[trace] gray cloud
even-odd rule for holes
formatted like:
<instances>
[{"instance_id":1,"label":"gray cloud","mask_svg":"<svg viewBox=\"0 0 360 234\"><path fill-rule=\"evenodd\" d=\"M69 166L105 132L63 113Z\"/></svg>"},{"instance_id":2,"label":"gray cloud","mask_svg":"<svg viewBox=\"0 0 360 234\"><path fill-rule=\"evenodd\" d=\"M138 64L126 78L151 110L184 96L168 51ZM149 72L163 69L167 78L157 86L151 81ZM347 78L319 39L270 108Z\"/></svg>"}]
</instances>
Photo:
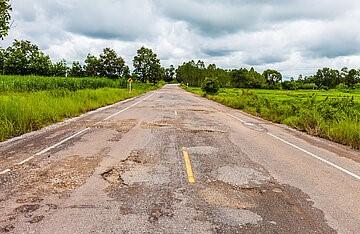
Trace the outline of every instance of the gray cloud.
<instances>
[{"instance_id":1,"label":"gray cloud","mask_svg":"<svg viewBox=\"0 0 360 234\"><path fill-rule=\"evenodd\" d=\"M164 65L178 64L191 59L201 59L209 63L215 63L226 68L233 68L253 66L260 70L272 67L285 72L287 76L296 76L300 72L313 72L317 67L328 66L340 67L344 66L355 67L360 65L360 30L357 25L360 20L360 2L353 0L336 1L286 0L260 1L248 0L135 0L78 0L15 0L13 4L14 25L8 37L1 43L3 47L9 45L14 38L31 40L52 56L53 60L64 58L71 60L83 60L87 53L99 54L104 47L112 47L130 63L138 48L143 45L154 49Z\"/></svg>"}]
</instances>

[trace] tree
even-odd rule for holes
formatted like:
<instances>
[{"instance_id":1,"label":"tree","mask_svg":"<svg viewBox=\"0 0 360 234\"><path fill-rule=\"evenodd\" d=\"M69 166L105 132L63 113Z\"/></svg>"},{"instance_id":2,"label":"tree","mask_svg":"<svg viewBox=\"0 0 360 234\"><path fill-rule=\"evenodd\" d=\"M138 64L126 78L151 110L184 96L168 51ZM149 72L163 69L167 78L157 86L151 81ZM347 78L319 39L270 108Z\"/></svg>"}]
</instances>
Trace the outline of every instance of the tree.
<instances>
[{"instance_id":1,"label":"tree","mask_svg":"<svg viewBox=\"0 0 360 234\"><path fill-rule=\"evenodd\" d=\"M342 79L345 85L346 85L351 88L353 88L355 85L356 84L360 82L360 75L358 71L354 69L349 70L346 68L344 68L340 71L342 71Z\"/></svg>"},{"instance_id":2,"label":"tree","mask_svg":"<svg viewBox=\"0 0 360 234\"><path fill-rule=\"evenodd\" d=\"M170 67L165 69L165 74L164 81L167 82L172 82L175 78L175 69L173 65L170 65Z\"/></svg>"},{"instance_id":3,"label":"tree","mask_svg":"<svg viewBox=\"0 0 360 234\"><path fill-rule=\"evenodd\" d=\"M42 53L36 45L32 44L28 41L23 41L15 40L12 46L8 47L5 52L4 58L4 65L3 69L5 74L24 75L28 75L32 74L37 75L47 75L51 64L50 57Z\"/></svg>"},{"instance_id":4,"label":"tree","mask_svg":"<svg viewBox=\"0 0 360 234\"><path fill-rule=\"evenodd\" d=\"M100 62L98 58L97 57L90 54L88 54L85 60L85 64L84 69L85 75L91 77L95 77L100 75Z\"/></svg>"},{"instance_id":5,"label":"tree","mask_svg":"<svg viewBox=\"0 0 360 234\"><path fill-rule=\"evenodd\" d=\"M84 76L84 72L83 68L80 63L79 61L74 61L72 64L71 68L69 72L69 76L74 77L82 77Z\"/></svg>"},{"instance_id":6,"label":"tree","mask_svg":"<svg viewBox=\"0 0 360 234\"><path fill-rule=\"evenodd\" d=\"M341 83L341 78L340 73L338 70L327 68L322 68L324 69L319 69L317 72L313 77L314 82L318 87L323 88L334 88L339 84Z\"/></svg>"},{"instance_id":7,"label":"tree","mask_svg":"<svg viewBox=\"0 0 360 234\"><path fill-rule=\"evenodd\" d=\"M61 60L58 62L53 64L51 70L51 74L52 76L61 77L66 77L69 69L65 60Z\"/></svg>"},{"instance_id":8,"label":"tree","mask_svg":"<svg viewBox=\"0 0 360 234\"><path fill-rule=\"evenodd\" d=\"M0 74L3 74L4 73L3 69L4 67L5 55L5 51L4 49L0 47Z\"/></svg>"},{"instance_id":9,"label":"tree","mask_svg":"<svg viewBox=\"0 0 360 234\"><path fill-rule=\"evenodd\" d=\"M125 61L121 57L116 54L115 50L109 48L105 48L100 56L99 65L100 63L100 76L102 76L114 79L120 77L124 75L125 63Z\"/></svg>"},{"instance_id":10,"label":"tree","mask_svg":"<svg viewBox=\"0 0 360 234\"><path fill-rule=\"evenodd\" d=\"M51 71L52 64L51 60L49 56L44 54L42 51L38 50L35 50L31 57L29 61L28 74L44 76L49 76Z\"/></svg>"},{"instance_id":11,"label":"tree","mask_svg":"<svg viewBox=\"0 0 360 234\"><path fill-rule=\"evenodd\" d=\"M220 86L219 85L217 78L212 78L206 77L202 85L202 90L207 94L216 94L219 90Z\"/></svg>"},{"instance_id":12,"label":"tree","mask_svg":"<svg viewBox=\"0 0 360 234\"><path fill-rule=\"evenodd\" d=\"M10 13L12 10L9 0L0 0L0 38L3 39L8 33L9 28L10 30L10 23L11 17Z\"/></svg>"},{"instance_id":13,"label":"tree","mask_svg":"<svg viewBox=\"0 0 360 234\"><path fill-rule=\"evenodd\" d=\"M160 79L162 71L161 70L160 60L158 59L156 54L150 49L148 48L142 47L137 51L137 55L133 58L134 73L138 78L141 82L149 81L153 83L155 83Z\"/></svg>"},{"instance_id":14,"label":"tree","mask_svg":"<svg viewBox=\"0 0 360 234\"><path fill-rule=\"evenodd\" d=\"M273 88L282 81L282 77L281 73L275 70L270 69L263 71L263 76L266 80L269 86Z\"/></svg>"}]
</instances>

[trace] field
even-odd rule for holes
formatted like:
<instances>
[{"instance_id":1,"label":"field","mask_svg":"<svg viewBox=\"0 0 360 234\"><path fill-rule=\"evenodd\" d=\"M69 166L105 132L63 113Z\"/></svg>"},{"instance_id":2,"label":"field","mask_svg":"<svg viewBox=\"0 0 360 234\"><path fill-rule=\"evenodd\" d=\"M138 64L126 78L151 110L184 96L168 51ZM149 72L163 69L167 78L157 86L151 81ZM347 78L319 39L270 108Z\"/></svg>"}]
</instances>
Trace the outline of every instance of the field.
<instances>
[{"instance_id":1,"label":"field","mask_svg":"<svg viewBox=\"0 0 360 234\"><path fill-rule=\"evenodd\" d=\"M143 93L156 88L155 86L144 84L134 84L134 89L132 93L128 93L127 89L123 88L119 80L115 81L102 78L75 78L31 77L14 77L4 76L0 78L0 141L32 131L39 129L50 124L64 120L66 118L73 117L88 111L120 101Z\"/></svg>"},{"instance_id":2,"label":"field","mask_svg":"<svg viewBox=\"0 0 360 234\"><path fill-rule=\"evenodd\" d=\"M356 149L360 149L360 91L356 90L343 92L335 90L325 91L314 90L306 91L259 90L253 89L250 90L239 89L227 89L221 89L217 95L204 95L209 99L213 100L236 109L240 109L246 112L277 123L281 123L316 136L322 137L342 144L348 145ZM189 91L204 96L203 91L199 88L185 88Z\"/></svg>"}]
</instances>

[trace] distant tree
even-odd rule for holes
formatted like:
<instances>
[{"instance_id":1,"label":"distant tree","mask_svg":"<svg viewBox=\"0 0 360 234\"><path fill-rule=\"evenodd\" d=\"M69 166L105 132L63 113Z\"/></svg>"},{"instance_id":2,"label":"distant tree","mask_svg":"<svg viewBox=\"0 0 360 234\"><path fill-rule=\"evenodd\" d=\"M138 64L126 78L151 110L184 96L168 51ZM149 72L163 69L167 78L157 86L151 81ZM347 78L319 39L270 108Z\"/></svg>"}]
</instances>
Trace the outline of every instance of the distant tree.
<instances>
[{"instance_id":1,"label":"distant tree","mask_svg":"<svg viewBox=\"0 0 360 234\"><path fill-rule=\"evenodd\" d=\"M38 50L32 54L32 55L29 61L28 74L44 76L48 76L51 75L51 68L52 64L51 60L49 56L44 54L42 51Z\"/></svg>"},{"instance_id":2,"label":"distant tree","mask_svg":"<svg viewBox=\"0 0 360 234\"><path fill-rule=\"evenodd\" d=\"M203 61L199 60L198 61L196 64L197 68L201 69L205 69L205 63Z\"/></svg>"},{"instance_id":3,"label":"distant tree","mask_svg":"<svg viewBox=\"0 0 360 234\"><path fill-rule=\"evenodd\" d=\"M215 94L219 91L220 87L217 78L214 78L206 77L202 85L202 90L207 94Z\"/></svg>"},{"instance_id":4,"label":"distant tree","mask_svg":"<svg viewBox=\"0 0 360 234\"><path fill-rule=\"evenodd\" d=\"M100 75L100 61L97 57L90 54L88 54L85 60L85 64L84 69L85 75L91 77L95 77Z\"/></svg>"},{"instance_id":5,"label":"distant tree","mask_svg":"<svg viewBox=\"0 0 360 234\"><path fill-rule=\"evenodd\" d=\"M339 84L341 83L341 76L339 71L334 69L326 68L322 68L324 69L319 69L315 75L313 77L314 82L318 87L323 88L334 88Z\"/></svg>"},{"instance_id":6,"label":"distant tree","mask_svg":"<svg viewBox=\"0 0 360 234\"><path fill-rule=\"evenodd\" d=\"M351 88L353 88L356 84L360 82L360 75L359 71L358 71L354 69L349 69L345 67L341 70L342 81L345 85Z\"/></svg>"},{"instance_id":7,"label":"distant tree","mask_svg":"<svg viewBox=\"0 0 360 234\"><path fill-rule=\"evenodd\" d=\"M266 80L269 86L273 88L282 81L282 77L281 73L277 71L272 69L268 69L263 72L263 76Z\"/></svg>"},{"instance_id":8,"label":"distant tree","mask_svg":"<svg viewBox=\"0 0 360 234\"><path fill-rule=\"evenodd\" d=\"M84 72L83 68L80 63L79 61L74 61L72 64L71 68L69 72L69 76L74 77L82 77L84 76Z\"/></svg>"},{"instance_id":9,"label":"distant tree","mask_svg":"<svg viewBox=\"0 0 360 234\"><path fill-rule=\"evenodd\" d=\"M9 0L0 0L0 38L3 39L8 33L9 28L10 30L10 23L11 17L10 13L12 10Z\"/></svg>"},{"instance_id":10,"label":"distant tree","mask_svg":"<svg viewBox=\"0 0 360 234\"><path fill-rule=\"evenodd\" d=\"M4 49L0 47L0 74L3 74L4 73L3 69L4 67L5 55L5 51Z\"/></svg>"},{"instance_id":11,"label":"distant tree","mask_svg":"<svg viewBox=\"0 0 360 234\"><path fill-rule=\"evenodd\" d=\"M69 69L65 60L61 60L58 62L53 64L51 70L51 75L57 77L66 77L68 73Z\"/></svg>"},{"instance_id":12,"label":"distant tree","mask_svg":"<svg viewBox=\"0 0 360 234\"><path fill-rule=\"evenodd\" d=\"M164 81L169 82L173 82L171 81L175 80L175 69L173 65L170 65L170 67L165 69L165 74Z\"/></svg>"},{"instance_id":13,"label":"distant tree","mask_svg":"<svg viewBox=\"0 0 360 234\"><path fill-rule=\"evenodd\" d=\"M5 52L4 57L4 64L3 68L5 74L28 75L32 74L37 75L47 75L51 65L50 57L41 52L37 46L33 44L28 41L23 41L15 40L12 46L8 47Z\"/></svg>"},{"instance_id":14,"label":"distant tree","mask_svg":"<svg viewBox=\"0 0 360 234\"><path fill-rule=\"evenodd\" d=\"M99 62L100 66L100 76L102 76L110 78L115 79L124 75L125 64L125 60L116 54L115 50L109 48L105 48L100 56Z\"/></svg>"},{"instance_id":15,"label":"distant tree","mask_svg":"<svg viewBox=\"0 0 360 234\"><path fill-rule=\"evenodd\" d=\"M126 64L123 69L123 77L128 79L129 78L131 77L130 70L128 66Z\"/></svg>"},{"instance_id":16,"label":"distant tree","mask_svg":"<svg viewBox=\"0 0 360 234\"><path fill-rule=\"evenodd\" d=\"M160 61L157 57L157 56L151 49L143 47L142 47L137 51L137 55L133 58L134 74L138 77L141 82L149 81L153 83L156 83L160 78L162 74L161 65L160 66Z\"/></svg>"}]
</instances>

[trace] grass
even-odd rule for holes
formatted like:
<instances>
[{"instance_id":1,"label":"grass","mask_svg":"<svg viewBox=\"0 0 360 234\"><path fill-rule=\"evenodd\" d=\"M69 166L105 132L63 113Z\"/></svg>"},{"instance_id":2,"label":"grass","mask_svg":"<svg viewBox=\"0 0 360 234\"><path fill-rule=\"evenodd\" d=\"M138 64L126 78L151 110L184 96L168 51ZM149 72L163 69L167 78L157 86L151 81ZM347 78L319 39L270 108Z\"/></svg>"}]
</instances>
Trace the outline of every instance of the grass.
<instances>
[{"instance_id":1,"label":"grass","mask_svg":"<svg viewBox=\"0 0 360 234\"><path fill-rule=\"evenodd\" d=\"M360 91L358 90L343 92L335 90L325 91L293 91L271 90L263 90L225 89L221 89L217 95L204 95L200 88L185 88L189 91L206 97L211 100L218 102L233 108L240 109L253 115L258 116L276 123L281 123L316 136L322 137L360 150Z\"/></svg>"},{"instance_id":2,"label":"grass","mask_svg":"<svg viewBox=\"0 0 360 234\"><path fill-rule=\"evenodd\" d=\"M85 84L97 84L95 89L82 89L88 85L75 87L73 84L79 82L69 79L71 84L66 84L68 80L56 78L52 78L38 77L22 77L29 86L24 85L20 88L16 86L12 87L0 92L0 141L24 134L24 133L36 130L53 123L61 121L67 118L77 116L85 112L99 108L125 99L130 98L159 87L147 84L133 84L134 89L132 93L128 93L127 88L115 88L111 87L103 88L103 80L99 81L93 78L87 79ZM43 90L34 92L24 91L31 87L36 87L32 90ZM33 79L40 83L37 87L31 79ZM0 80L9 80L8 77L1 77ZM63 85L59 88L54 88L59 84ZM61 84L61 79L65 84ZM40 84L43 80L45 84ZM78 81L83 84L84 81ZM69 88L63 88L68 85ZM44 87L48 87L47 91Z\"/></svg>"},{"instance_id":3,"label":"grass","mask_svg":"<svg viewBox=\"0 0 360 234\"><path fill-rule=\"evenodd\" d=\"M125 79L121 79L113 80L105 78L75 78L53 77L27 76L0 76L0 92L33 92L46 90L50 90L67 89L73 91L84 89L112 88L126 88L127 82Z\"/></svg>"}]
</instances>

